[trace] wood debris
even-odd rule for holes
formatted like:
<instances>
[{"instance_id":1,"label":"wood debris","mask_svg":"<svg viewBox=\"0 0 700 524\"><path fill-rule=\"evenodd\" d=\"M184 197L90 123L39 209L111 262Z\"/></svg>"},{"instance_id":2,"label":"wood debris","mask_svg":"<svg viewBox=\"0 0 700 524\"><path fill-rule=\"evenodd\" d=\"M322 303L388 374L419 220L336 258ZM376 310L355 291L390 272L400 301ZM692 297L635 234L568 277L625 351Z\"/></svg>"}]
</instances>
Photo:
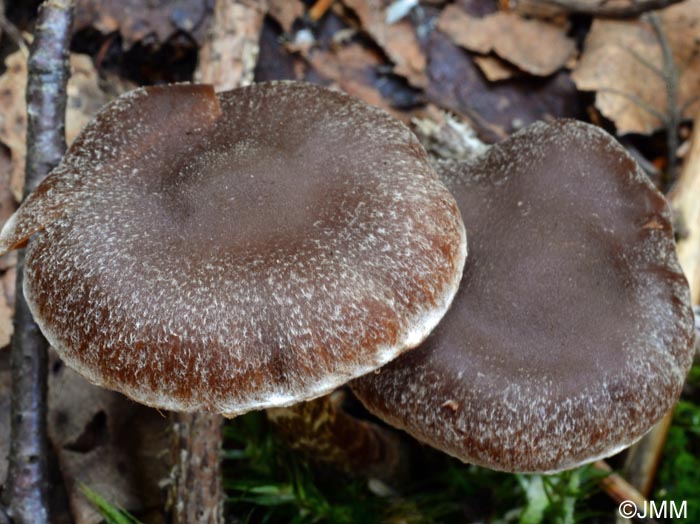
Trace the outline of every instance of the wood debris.
<instances>
[{"instance_id":1,"label":"wood debris","mask_svg":"<svg viewBox=\"0 0 700 524\"><path fill-rule=\"evenodd\" d=\"M265 14L267 10L267 1L249 2L235 0L217 0L214 15L214 24L206 41L200 51L200 61L209 64L204 71L200 70L194 79L198 82L215 84L217 91L225 91L238 86L252 83L254 66L257 61L259 50L259 39Z\"/></svg>"}]
</instances>

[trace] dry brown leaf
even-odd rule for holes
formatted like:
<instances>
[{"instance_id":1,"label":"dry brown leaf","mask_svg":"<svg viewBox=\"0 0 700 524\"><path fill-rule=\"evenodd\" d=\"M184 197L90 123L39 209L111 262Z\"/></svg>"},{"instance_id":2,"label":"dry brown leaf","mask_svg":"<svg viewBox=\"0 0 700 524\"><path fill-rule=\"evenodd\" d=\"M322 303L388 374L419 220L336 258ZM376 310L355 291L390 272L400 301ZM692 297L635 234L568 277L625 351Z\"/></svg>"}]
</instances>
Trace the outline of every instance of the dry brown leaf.
<instances>
[{"instance_id":1,"label":"dry brown leaf","mask_svg":"<svg viewBox=\"0 0 700 524\"><path fill-rule=\"evenodd\" d=\"M142 0L78 0L76 4L74 27L76 31L92 27L105 34L119 31L126 45L130 46L147 36L154 36L158 42L165 42L178 31L188 33L197 43L201 43L206 32L210 10L207 2L200 0L150 0L146 3Z\"/></svg>"},{"instance_id":2,"label":"dry brown leaf","mask_svg":"<svg viewBox=\"0 0 700 524\"><path fill-rule=\"evenodd\" d=\"M285 33L290 33L291 32L294 21L303 16L305 9L304 4L299 0L268 0L269 8L269 15L279 23Z\"/></svg>"},{"instance_id":3,"label":"dry brown leaf","mask_svg":"<svg viewBox=\"0 0 700 524\"><path fill-rule=\"evenodd\" d=\"M10 418L11 386L10 355L9 351L4 351L0 353L0 485L5 485L8 463L10 431Z\"/></svg>"},{"instance_id":4,"label":"dry brown leaf","mask_svg":"<svg viewBox=\"0 0 700 524\"><path fill-rule=\"evenodd\" d=\"M0 142L10 149L11 161L11 168L9 180L11 192L17 202L21 201L23 187L26 149L25 145L26 127L26 116L25 93L27 73L26 59L22 53L18 51L8 56L5 61L6 71L0 78Z\"/></svg>"},{"instance_id":5,"label":"dry brown leaf","mask_svg":"<svg viewBox=\"0 0 700 524\"><path fill-rule=\"evenodd\" d=\"M56 452L68 495L72 514L75 524L96 524L104 520L85 499L78 486L83 483L116 505L135 513L163 505L158 482L167 476L167 466L161 451L167 448L167 419L151 409L134 403L119 394L92 385L62 363L52 350L50 357L48 430L51 442Z\"/></svg>"},{"instance_id":6,"label":"dry brown leaf","mask_svg":"<svg viewBox=\"0 0 700 524\"><path fill-rule=\"evenodd\" d=\"M562 70L551 76L543 78L527 75L495 83L488 82L475 64L473 56L456 45L442 31L432 31L427 43L430 84L426 90L426 95L430 101L467 119L477 130L481 139L490 142L498 141L534 121L558 117L582 118L579 94L566 71Z\"/></svg>"},{"instance_id":7,"label":"dry brown leaf","mask_svg":"<svg viewBox=\"0 0 700 524\"><path fill-rule=\"evenodd\" d=\"M8 147L0 142L0 224L3 224L14 212L17 207L17 203L15 200L11 190L11 180L13 164L12 161L12 152Z\"/></svg>"},{"instance_id":8,"label":"dry brown leaf","mask_svg":"<svg viewBox=\"0 0 700 524\"><path fill-rule=\"evenodd\" d=\"M24 94L27 73L26 60L22 54L18 52L9 56L6 60L7 70L0 78L0 143L5 145L11 152L10 188L16 202L21 201L23 188L26 150L25 142L26 128L26 107ZM103 104L119 94L119 88L109 94L104 93L99 86L97 73L90 57L86 55L72 54L71 59L71 77L67 85L66 138L68 145ZM0 220L3 224L8 215L3 211L0 215ZM0 170L4 167L0 161ZM0 184L3 179L0 174Z\"/></svg>"},{"instance_id":9,"label":"dry brown leaf","mask_svg":"<svg viewBox=\"0 0 700 524\"><path fill-rule=\"evenodd\" d=\"M89 122L101 107L113 98L99 87L98 75L90 56L75 54L71 56L71 77L67 87L66 127L65 131L67 145L71 144L85 125Z\"/></svg>"},{"instance_id":10,"label":"dry brown leaf","mask_svg":"<svg viewBox=\"0 0 700 524\"><path fill-rule=\"evenodd\" d=\"M595 104L606 117L614 121L620 134L631 133L649 134L665 126L658 114L667 115L667 93L664 77L659 73L664 68L661 47L652 27L646 20L595 20L585 42L584 51L572 77L580 90L597 91ZM678 107L684 109L683 117L691 119L700 107L700 40L697 29L700 24L700 0L689 0L658 12L662 29L671 49L679 74L677 95Z\"/></svg>"},{"instance_id":11,"label":"dry brown leaf","mask_svg":"<svg viewBox=\"0 0 700 524\"><path fill-rule=\"evenodd\" d=\"M8 304L6 297L4 293L0 293L0 348L2 348L9 345L13 331L13 325L12 321L13 313L13 309Z\"/></svg>"},{"instance_id":12,"label":"dry brown leaf","mask_svg":"<svg viewBox=\"0 0 700 524\"><path fill-rule=\"evenodd\" d=\"M385 22L386 16L386 7L392 2L380 0L343 0L345 5L354 11L360 20L362 27L384 51L389 58L394 64L394 72L404 77L415 87L423 87L427 86L426 67L426 59L421 49L413 27L409 21L402 20L390 25Z\"/></svg>"},{"instance_id":13,"label":"dry brown leaf","mask_svg":"<svg viewBox=\"0 0 700 524\"><path fill-rule=\"evenodd\" d=\"M438 28L457 44L471 51L483 54L492 52L526 72L538 76L548 76L562 68L575 52L575 42L566 36L566 28L558 25L536 19L528 20L513 13L501 12L490 14L481 18L471 16L454 4L444 8L438 21Z\"/></svg>"},{"instance_id":14,"label":"dry brown leaf","mask_svg":"<svg viewBox=\"0 0 700 524\"><path fill-rule=\"evenodd\" d=\"M4 272L0 278L2 281L2 289L8 305L12 308L14 308L16 285L16 273L17 253L13 252L3 257L3 270Z\"/></svg>"},{"instance_id":15,"label":"dry brown leaf","mask_svg":"<svg viewBox=\"0 0 700 524\"><path fill-rule=\"evenodd\" d=\"M522 75L522 71L499 58L491 55L484 56L475 56L474 61L488 80L493 82L513 78Z\"/></svg>"},{"instance_id":16,"label":"dry brown leaf","mask_svg":"<svg viewBox=\"0 0 700 524\"><path fill-rule=\"evenodd\" d=\"M691 146L679 178L668 196L669 201L677 218L678 223L677 232L681 233L677 245L677 251L680 264L688 280L691 296L691 304L695 306L700 305L700 198L697 197L700 193L700 115L695 121Z\"/></svg>"},{"instance_id":17,"label":"dry brown leaf","mask_svg":"<svg viewBox=\"0 0 700 524\"><path fill-rule=\"evenodd\" d=\"M394 110L387 101L373 84L373 78L375 74L375 68L383 63L380 56L357 43L353 43L338 49L334 52L321 50L312 50L309 54L308 59L312 66L320 75L333 82L336 87L349 94L357 97L369 104L385 109L404 121L410 117Z\"/></svg>"}]
</instances>

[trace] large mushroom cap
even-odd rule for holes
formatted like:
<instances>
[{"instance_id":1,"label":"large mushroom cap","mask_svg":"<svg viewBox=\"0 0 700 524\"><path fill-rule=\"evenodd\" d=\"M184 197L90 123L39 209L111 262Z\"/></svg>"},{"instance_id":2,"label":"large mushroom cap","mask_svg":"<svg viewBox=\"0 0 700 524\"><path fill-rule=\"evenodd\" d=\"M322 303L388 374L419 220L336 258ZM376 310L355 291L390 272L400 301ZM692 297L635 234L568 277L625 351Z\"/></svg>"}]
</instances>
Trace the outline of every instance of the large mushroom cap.
<instances>
[{"instance_id":1,"label":"large mushroom cap","mask_svg":"<svg viewBox=\"0 0 700 524\"><path fill-rule=\"evenodd\" d=\"M448 314L424 344L381 369L354 382L353 389L372 412L423 441L471 463L502 470L530 472L562 470L614 453L642 436L676 402L691 362L693 327L687 284L679 267L666 203L626 152L611 137L594 126L572 121L559 121L550 125L539 123L511 137L469 164L444 164L441 174L458 201L469 235L470 252L459 291Z\"/></svg>"},{"instance_id":2,"label":"large mushroom cap","mask_svg":"<svg viewBox=\"0 0 700 524\"><path fill-rule=\"evenodd\" d=\"M147 405L183 411L203 409L234 415L253 409L287 404L317 396L382 365L422 341L442 317L456 291L466 251L464 230L456 203L430 167L423 149L408 129L385 113L339 93L303 83L259 84L216 95L211 87L179 85L135 90L107 106L78 138L62 162L5 226L0 237L2 250L18 246L37 233L28 247L25 292L39 326L64 360L94 383L113 389Z\"/></svg>"}]
</instances>

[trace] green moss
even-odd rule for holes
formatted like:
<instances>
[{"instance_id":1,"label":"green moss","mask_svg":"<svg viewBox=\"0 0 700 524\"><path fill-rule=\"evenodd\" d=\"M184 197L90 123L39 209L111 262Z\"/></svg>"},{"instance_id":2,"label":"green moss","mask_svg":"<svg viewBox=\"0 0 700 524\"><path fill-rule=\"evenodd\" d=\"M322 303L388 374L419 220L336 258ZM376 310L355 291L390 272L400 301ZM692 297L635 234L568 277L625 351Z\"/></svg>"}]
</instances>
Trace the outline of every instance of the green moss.
<instances>
[{"instance_id":1,"label":"green moss","mask_svg":"<svg viewBox=\"0 0 700 524\"><path fill-rule=\"evenodd\" d=\"M657 479L657 490L655 494L655 499L673 501L677 504L687 501L687 518L673 520L678 523L700 523L700 405L694 401L682 400L678 404L674 416L673 423L669 431L660 468Z\"/></svg>"},{"instance_id":2,"label":"green moss","mask_svg":"<svg viewBox=\"0 0 700 524\"><path fill-rule=\"evenodd\" d=\"M511 475L464 464L429 448L424 448L425 466L410 485L402 487L399 493L385 486L380 489L364 480L352 478L337 472L312 465L288 449L269 432L264 414L252 413L229 422L225 429L225 443L224 484L228 494L228 511L247 524L278 524L344 523L379 524L461 524L474 521L521 524L571 524L590 521L576 513L577 502L598 491L597 482L600 476L591 467L551 476L527 475Z\"/></svg>"}]
</instances>

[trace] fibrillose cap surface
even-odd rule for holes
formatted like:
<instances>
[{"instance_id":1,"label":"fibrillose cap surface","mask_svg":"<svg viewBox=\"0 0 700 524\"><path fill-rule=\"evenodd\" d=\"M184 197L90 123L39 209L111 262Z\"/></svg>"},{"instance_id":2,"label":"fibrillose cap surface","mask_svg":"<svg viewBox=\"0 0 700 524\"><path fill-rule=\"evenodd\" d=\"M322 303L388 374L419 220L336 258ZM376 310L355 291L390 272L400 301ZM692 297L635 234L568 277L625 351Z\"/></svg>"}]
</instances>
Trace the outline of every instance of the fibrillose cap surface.
<instances>
[{"instance_id":1,"label":"fibrillose cap surface","mask_svg":"<svg viewBox=\"0 0 700 524\"><path fill-rule=\"evenodd\" d=\"M455 201L427 162L426 154L408 129L385 113L345 95L303 83L283 82L257 85L215 95L212 87L183 85L138 89L107 105L77 139L62 162L8 222L0 235L0 251L20 246L34 235L27 252L25 293L40 328L65 361L91 381L154 407L187 411L204 409L232 416L253 409L290 404L326 393L348 380L371 371L422 341L443 315L456 292L466 253L465 231Z\"/></svg>"},{"instance_id":2,"label":"fibrillose cap surface","mask_svg":"<svg viewBox=\"0 0 700 524\"><path fill-rule=\"evenodd\" d=\"M457 199L469 236L469 254L460 288L450 311L424 344L374 373L353 382L353 390L373 413L427 443L471 463L505 471L544 472L567 469L619 451L644 435L672 406L679 395L692 358L693 321L687 284L677 261L668 206L628 154L608 134L593 126L571 120L548 124L539 123L511 137L469 164L443 164L440 174Z\"/></svg>"}]
</instances>

